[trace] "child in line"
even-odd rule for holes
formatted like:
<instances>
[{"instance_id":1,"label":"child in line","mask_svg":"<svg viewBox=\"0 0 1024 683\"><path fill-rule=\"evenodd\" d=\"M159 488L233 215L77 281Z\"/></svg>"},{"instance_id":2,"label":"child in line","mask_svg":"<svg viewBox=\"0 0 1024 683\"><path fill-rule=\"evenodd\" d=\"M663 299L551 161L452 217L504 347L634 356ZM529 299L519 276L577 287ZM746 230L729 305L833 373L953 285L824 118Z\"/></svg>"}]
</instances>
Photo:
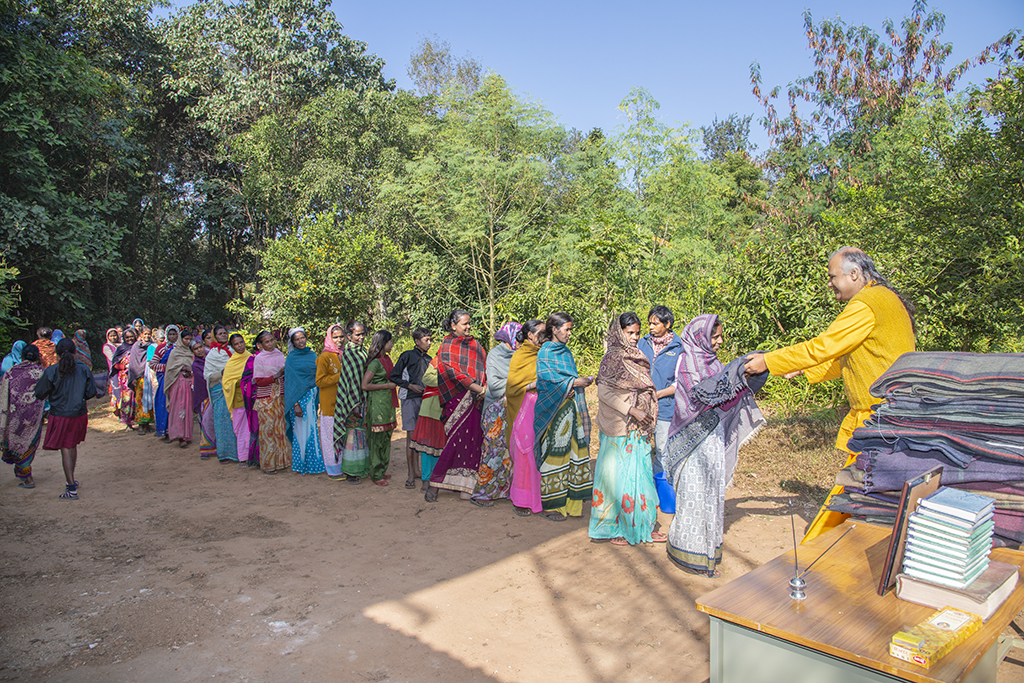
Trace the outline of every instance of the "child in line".
<instances>
[{"instance_id":1,"label":"child in line","mask_svg":"<svg viewBox=\"0 0 1024 683\"><path fill-rule=\"evenodd\" d=\"M422 327L417 327L412 333L414 348L406 351L401 354L390 375L390 380L399 387L398 395L401 401L402 428L407 432L407 478L404 488L411 489L416 487L415 479L421 477L421 463L413 447L411 436L416 427L424 392L423 376L432 359L429 353L432 341L430 331Z\"/></svg>"}]
</instances>

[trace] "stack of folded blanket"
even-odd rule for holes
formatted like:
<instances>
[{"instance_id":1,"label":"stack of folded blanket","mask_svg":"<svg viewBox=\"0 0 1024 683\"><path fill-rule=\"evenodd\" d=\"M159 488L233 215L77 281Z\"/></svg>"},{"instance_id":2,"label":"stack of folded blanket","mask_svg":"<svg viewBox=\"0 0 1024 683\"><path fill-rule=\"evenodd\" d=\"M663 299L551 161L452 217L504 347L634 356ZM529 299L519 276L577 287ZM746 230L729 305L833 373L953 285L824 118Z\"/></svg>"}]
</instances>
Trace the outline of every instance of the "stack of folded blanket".
<instances>
[{"instance_id":1,"label":"stack of folded blanket","mask_svg":"<svg viewBox=\"0 0 1024 683\"><path fill-rule=\"evenodd\" d=\"M1024 541L1024 354L981 354L936 352L904 353L871 387L871 394L884 400L876 408L874 416L855 431L847 446L859 454L854 464L840 472L836 482L846 487L844 493L833 497L827 508L873 522L892 524L904 482L940 464L943 468L941 484L982 494L995 498L995 544L1018 548Z\"/></svg>"}]
</instances>

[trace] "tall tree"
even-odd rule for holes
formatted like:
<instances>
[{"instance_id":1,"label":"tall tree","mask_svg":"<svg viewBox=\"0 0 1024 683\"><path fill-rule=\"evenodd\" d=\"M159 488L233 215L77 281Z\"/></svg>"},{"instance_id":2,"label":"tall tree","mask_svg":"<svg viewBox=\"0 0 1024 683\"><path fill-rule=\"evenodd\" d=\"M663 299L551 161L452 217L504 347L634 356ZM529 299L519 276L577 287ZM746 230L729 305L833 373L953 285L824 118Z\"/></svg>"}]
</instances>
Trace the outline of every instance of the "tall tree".
<instances>
[{"instance_id":1,"label":"tall tree","mask_svg":"<svg viewBox=\"0 0 1024 683\"><path fill-rule=\"evenodd\" d=\"M546 182L550 174L548 161L564 132L554 125L548 112L516 99L503 79L493 74L486 77L480 89L465 99L452 99L429 144L407 166L408 175L385 186L385 199L403 208L409 221L443 257L458 267L474 285L475 301L456 301L466 307L482 307L489 332L496 330L496 305L505 293L522 281L530 246L538 241L535 234L546 229L545 211L552 197Z\"/></svg>"},{"instance_id":2,"label":"tall tree","mask_svg":"<svg viewBox=\"0 0 1024 683\"><path fill-rule=\"evenodd\" d=\"M447 91L454 91L454 97L466 97L480 88L483 76L483 68L479 61L471 56L459 57L453 56L449 42L434 35L423 38L411 54L407 68L407 74L414 84L417 93L422 97L430 98L437 103Z\"/></svg>"},{"instance_id":3,"label":"tall tree","mask_svg":"<svg viewBox=\"0 0 1024 683\"><path fill-rule=\"evenodd\" d=\"M0 250L18 269L18 284L22 289L21 312L33 322L82 320L92 314L91 284L96 275L110 275L121 270L117 249L126 224L122 215L138 192L137 169L144 164L139 132L146 118L148 94L139 84L146 65L146 50L153 45L147 22L149 3L125 1L107 5L80 0L11 0L0 7L0 119L0 162L5 170L0 190Z\"/></svg>"},{"instance_id":4,"label":"tall tree","mask_svg":"<svg viewBox=\"0 0 1024 683\"><path fill-rule=\"evenodd\" d=\"M720 162L725 160L729 154L744 154L748 156L757 148L749 141L750 125L754 115L743 116L733 113L721 121L716 117L710 125L701 127L705 157L710 160Z\"/></svg>"},{"instance_id":5,"label":"tall tree","mask_svg":"<svg viewBox=\"0 0 1024 683\"><path fill-rule=\"evenodd\" d=\"M981 50L978 54L944 72L944 66L953 46L940 40L946 17L937 11L929 11L926 0L915 0L911 13L904 18L899 29L887 19L882 37L868 26L849 26L840 18L815 23L809 10L804 12L804 25L809 47L814 52L815 70L811 75L796 79L788 88L786 113L780 114L775 105L780 93L779 86L764 91L758 62L751 65L751 81L754 94L765 108L764 124L773 144L766 157L766 167L777 182L776 197L795 218L807 214L815 215L832 202L838 181L856 182L849 171L855 159L863 159L872 153L871 135L896 121L905 100L919 90L935 96L951 92L969 67L995 59L1008 59L1017 33L1011 32ZM800 110L803 102L811 107L810 113Z\"/></svg>"}]
</instances>

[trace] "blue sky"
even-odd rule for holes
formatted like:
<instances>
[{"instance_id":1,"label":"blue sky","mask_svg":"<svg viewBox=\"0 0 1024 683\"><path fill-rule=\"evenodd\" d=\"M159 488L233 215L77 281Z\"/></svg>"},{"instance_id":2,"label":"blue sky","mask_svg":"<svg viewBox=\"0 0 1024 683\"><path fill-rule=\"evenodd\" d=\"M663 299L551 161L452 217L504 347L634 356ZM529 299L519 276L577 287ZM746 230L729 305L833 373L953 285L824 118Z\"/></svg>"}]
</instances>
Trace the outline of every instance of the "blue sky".
<instances>
[{"instance_id":1,"label":"blue sky","mask_svg":"<svg viewBox=\"0 0 1024 683\"><path fill-rule=\"evenodd\" d=\"M453 1L431 2L334 0L333 9L349 36L366 42L369 50L386 60L385 74L403 88L412 88L405 69L410 54L424 36L435 35L449 42L455 55L472 55L486 68L501 74L520 95L547 108L563 126L586 131L597 126L612 134L622 122L617 106L633 86L646 87L661 104L660 118L673 126L687 122L696 127L733 113L755 114L751 137L762 151L768 140L757 122L762 112L751 92L748 73L751 62L759 61L766 86L783 85L811 72L813 66L803 30L803 10L809 8L815 20L839 15L849 24L866 24L880 33L886 17L898 24L911 10L913 3L816 1L737 2L717 4L705 2L569 2L525 0L515 3ZM960 0L956 3L933 1L930 6L947 16L943 39L955 48L947 67L973 55L1015 27L1024 29L1024 3L1019 0ZM988 66L970 73L966 80L981 82L997 72Z\"/></svg>"}]
</instances>

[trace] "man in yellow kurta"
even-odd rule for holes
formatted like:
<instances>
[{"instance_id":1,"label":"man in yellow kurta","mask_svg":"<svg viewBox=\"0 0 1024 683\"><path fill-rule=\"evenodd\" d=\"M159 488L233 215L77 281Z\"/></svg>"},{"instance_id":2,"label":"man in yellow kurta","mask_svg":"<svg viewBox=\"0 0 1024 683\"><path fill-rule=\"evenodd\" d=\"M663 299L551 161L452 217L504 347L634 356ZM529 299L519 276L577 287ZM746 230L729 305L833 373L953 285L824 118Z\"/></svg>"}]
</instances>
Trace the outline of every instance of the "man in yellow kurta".
<instances>
[{"instance_id":1,"label":"man in yellow kurta","mask_svg":"<svg viewBox=\"0 0 1024 683\"><path fill-rule=\"evenodd\" d=\"M745 365L748 375L763 372L791 377L802 372L811 383L842 377L850 409L843 421L835 445L850 454L845 465L851 464L857 456L846 447L853 431L872 415L871 405L878 401L870 395L869 388L903 353L916 350L912 316L903 300L877 271L871 258L859 249L844 246L832 255L828 264L829 285L838 301L848 301L848 305L824 333L808 341L764 354L753 354ZM810 540L842 522L848 515L826 511L824 505L807 531L803 541ZM825 503L826 507L831 497L843 491L842 486L835 486Z\"/></svg>"}]
</instances>

